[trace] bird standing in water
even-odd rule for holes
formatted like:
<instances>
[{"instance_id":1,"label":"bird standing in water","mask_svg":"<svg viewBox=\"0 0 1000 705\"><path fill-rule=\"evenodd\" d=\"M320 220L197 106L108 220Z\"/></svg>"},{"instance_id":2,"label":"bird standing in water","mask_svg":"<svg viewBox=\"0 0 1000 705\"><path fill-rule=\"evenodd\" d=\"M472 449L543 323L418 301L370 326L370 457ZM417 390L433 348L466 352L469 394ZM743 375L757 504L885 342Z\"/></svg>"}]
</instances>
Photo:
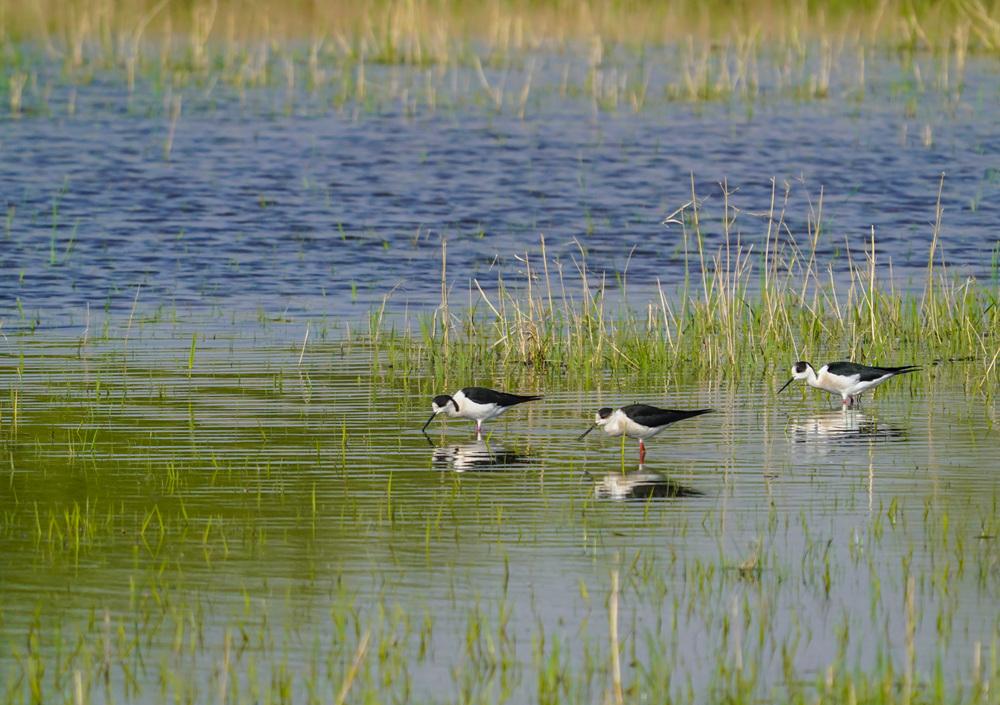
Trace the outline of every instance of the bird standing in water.
<instances>
[{"instance_id":1,"label":"bird standing in water","mask_svg":"<svg viewBox=\"0 0 1000 705\"><path fill-rule=\"evenodd\" d=\"M483 422L501 415L508 409L516 405L541 399L541 396L511 394L480 387L466 387L451 395L438 395L432 401L432 415L422 428L423 432L438 414L444 413L451 417L457 417L475 420L477 437L481 435Z\"/></svg>"},{"instance_id":2,"label":"bird standing in water","mask_svg":"<svg viewBox=\"0 0 1000 705\"><path fill-rule=\"evenodd\" d=\"M645 447L644 440L656 435L675 422L712 412L714 409L684 410L663 409L644 404L633 404L616 409L608 407L602 408L597 412L594 425L578 437L583 438L595 428L600 427L611 436L625 436L639 439L639 463L645 462Z\"/></svg>"},{"instance_id":3,"label":"bird standing in water","mask_svg":"<svg viewBox=\"0 0 1000 705\"><path fill-rule=\"evenodd\" d=\"M778 395L795 380L805 380L809 386L842 396L842 403L844 407L850 408L854 406L856 397L865 391L873 388L893 377L922 369L917 366L908 365L895 367L884 367L868 366L849 361L832 362L823 366L817 371L807 361L797 361L792 368L792 377L779 389Z\"/></svg>"}]
</instances>

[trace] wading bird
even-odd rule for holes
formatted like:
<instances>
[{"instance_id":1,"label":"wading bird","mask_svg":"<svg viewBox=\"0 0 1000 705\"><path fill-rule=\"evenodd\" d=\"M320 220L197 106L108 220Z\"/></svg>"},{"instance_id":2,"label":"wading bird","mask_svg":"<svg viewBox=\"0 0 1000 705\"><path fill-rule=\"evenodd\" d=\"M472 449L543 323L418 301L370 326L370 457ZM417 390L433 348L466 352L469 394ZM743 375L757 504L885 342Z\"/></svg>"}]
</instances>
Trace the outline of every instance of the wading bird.
<instances>
[{"instance_id":1,"label":"wading bird","mask_svg":"<svg viewBox=\"0 0 1000 705\"><path fill-rule=\"evenodd\" d=\"M541 399L541 396L519 395L496 391L480 387L466 387L451 395L438 395L432 401L432 415L422 428L423 432L438 414L445 413L449 416L476 420L477 437L482 431L482 422L497 417L511 407L523 403Z\"/></svg>"},{"instance_id":2,"label":"wading bird","mask_svg":"<svg viewBox=\"0 0 1000 705\"><path fill-rule=\"evenodd\" d=\"M644 462L645 454L644 440L656 435L675 422L712 412L714 409L684 410L663 409L644 404L633 404L616 409L607 407L599 409L595 418L595 424L577 438L583 438L595 428L600 427L611 436L625 436L639 439L639 463Z\"/></svg>"},{"instance_id":3,"label":"wading bird","mask_svg":"<svg viewBox=\"0 0 1000 705\"><path fill-rule=\"evenodd\" d=\"M792 377L779 389L778 395L795 380L804 380L812 387L842 396L842 404L846 407L853 407L857 396L895 376L919 370L919 366L880 367L868 366L848 361L839 361L826 364L817 371L807 361L799 361L792 366Z\"/></svg>"}]
</instances>

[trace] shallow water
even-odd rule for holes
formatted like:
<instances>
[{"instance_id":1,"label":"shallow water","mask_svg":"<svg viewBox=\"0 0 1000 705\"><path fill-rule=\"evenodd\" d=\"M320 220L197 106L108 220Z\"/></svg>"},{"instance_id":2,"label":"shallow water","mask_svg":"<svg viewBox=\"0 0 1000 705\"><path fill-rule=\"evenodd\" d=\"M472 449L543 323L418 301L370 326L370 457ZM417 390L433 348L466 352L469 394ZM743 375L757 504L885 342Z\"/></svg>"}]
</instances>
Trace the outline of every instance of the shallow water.
<instances>
[{"instance_id":1,"label":"shallow water","mask_svg":"<svg viewBox=\"0 0 1000 705\"><path fill-rule=\"evenodd\" d=\"M371 635L351 688L395 700L543 700L549 673L558 698L599 701L610 688L608 600L612 570L621 574L619 632L629 697L668 692L683 702L737 690L765 699L812 690L835 672L903 680L910 643L921 688L939 668L949 688L971 689L977 651L986 673L1000 641L1000 546L997 408L962 393L970 372L957 364L888 383L859 410L844 412L812 390L774 396L771 389L653 385L624 392L607 383L585 392L520 376L495 383L547 395L491 423L486 440L477 441L468 422L438 420L421 435L433 389L425 378L398 379L363 347L324 343L300 351L262 331L258 339L201 340L189 372L189 341L165 330L123 343L92 343L27 336L9 339L0 369L11 393L3 399L0 570L0 671L7 700L26 700L32 659L45 665L43 697L70 696L75 670L91 699L110 689L116 701L211 700L225 686L232 701L309 702L339 688L365 634ZM638 466L636 447L596 432L576 441L597 407L637 399L684 408L712 406L717 413L680 423L650 441L646 464ZM907 576L913 576L911 610L906 609Z\"/></svg>"}]
</instances>

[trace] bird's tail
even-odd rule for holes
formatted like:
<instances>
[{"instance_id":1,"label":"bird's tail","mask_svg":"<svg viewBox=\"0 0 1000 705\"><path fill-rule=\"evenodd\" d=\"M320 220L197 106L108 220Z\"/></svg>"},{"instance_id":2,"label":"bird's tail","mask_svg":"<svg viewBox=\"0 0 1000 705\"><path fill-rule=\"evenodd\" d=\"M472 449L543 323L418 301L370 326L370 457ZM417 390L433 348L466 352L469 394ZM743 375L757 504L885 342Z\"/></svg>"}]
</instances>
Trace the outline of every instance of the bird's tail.
<instances>
[{"instance_id":1,"label":"bird's tail","mask_svg":"<svg viewBox=\"0 0 1000 705\"><path fill-rule=\"evenodd\" d=\"M684 415L682 418L684 419L691 418L705 414L710 413L714 413L715 409L707 408L706 409L690 410L685 410L677 412Z\"/></svg>"}]
</instances>

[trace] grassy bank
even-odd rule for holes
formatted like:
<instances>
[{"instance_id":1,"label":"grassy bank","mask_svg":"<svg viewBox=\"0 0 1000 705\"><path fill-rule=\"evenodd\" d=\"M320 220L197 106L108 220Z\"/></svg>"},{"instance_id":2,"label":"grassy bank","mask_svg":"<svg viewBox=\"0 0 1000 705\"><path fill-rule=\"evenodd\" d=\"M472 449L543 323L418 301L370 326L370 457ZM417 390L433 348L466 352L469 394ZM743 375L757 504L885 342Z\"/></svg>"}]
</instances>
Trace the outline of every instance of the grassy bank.
<instances>
[{"instance_id":1,"label":"grassy bank","mask_svg":"<svg viewBox=\"0 0 1000 705\"><path fill-rule=\"evenodd\" d=\"M665 101L754 100L777 96L795 99L862 98L887 56L899 72L890 91L907 94L938 90L952 100L962 93L969 56L1000 52L1000 3L974 0L958 3L909 2L808 4L789 2L710 3L524 2L471 3L422 1L357 3L258 2L251 11L235 0L73 2L0 0L0 102L14 115L75 113L79 95L60 96L60 86L84 90L94 82L160 98L140 110L163 110L174 122L198 100L213 105L223 87L236 90L242 104L252 88L284 89L277 106L287 111L359 105L366 110L432 111L473 102L523 116L544 96L590 99L595 110L639 110ZM413 72L386 74L387 67L409 66Z\"/></svg>"},{"instance_id":2,"label":"grassy bank","mask_svg":"<svg viewBox=\"0 0 1000 705\"><path fill-rule=\"evenodd\" d=\"M1000 318L996 277L988 283L952 277L938 247L942 213L939 193L922 289L900 288L893 276L891 259L880 253L874 229L862 252L845 246L838 258L826 262L816 253L825 235L821 195L815 210L798 220L807 224L807 232L795 234L789 229L783 194L776 186L767 212L747 228L727 197L706 231L706 218L693 184L691 202L668 218L664 225L678 231L683 250L684 284L679 290L666 290L657 279L655 298L640 301L629 294L628 263L621 272L592 271L582 242L571 266L549 256L542 237L536 250L518 255L523 268L512 276L499 274L495 282L463 281L447 270L447 246L442 245L441 302L436 310L409 326L388 325L381 309L372 316L371 335L398 369L422 367L480 372L516 364L536 367L560 375L673 374L707 380L758 378L765 373L784 374L795 359L849 358L881 364L963 361L973 370L970 381L977 393L994 396L1000 381Z\"/></svg>"},{"instance_id":3,"label":"grassy bank","mask_svg":"<svg viewBox=\"0 0 1000 705\"><path fill-rule=\"evenodd\" d=\"M851 0L828 3L803 3L792 0L752 0L738 3L683 0L672 2L589 0L585 2L518 0L478 3L459 0L378 0L363 3L261 0L249 8L237 0L197 0L170 2L164 0L70 1L45 0L29 3L1 0L0 28L5 39L39 39L73 45L79 42L98 41L112 42L125 37L181 35L196 44L216 40L237 40L325 38L334 43L362 42L391 47L396 59L421 61L438 57L437 50L450 43L474 39L496 46L517 47L595 39L636 44L677 41L691 36L719 42L741 38L766 40L850 37L864 42L915 48L945 48L958 41L969 41L974 47L992 51L1000 48L1000 4L991 0L953 2L901 1L870 2Z\"/></svg>"}]
</instances>

